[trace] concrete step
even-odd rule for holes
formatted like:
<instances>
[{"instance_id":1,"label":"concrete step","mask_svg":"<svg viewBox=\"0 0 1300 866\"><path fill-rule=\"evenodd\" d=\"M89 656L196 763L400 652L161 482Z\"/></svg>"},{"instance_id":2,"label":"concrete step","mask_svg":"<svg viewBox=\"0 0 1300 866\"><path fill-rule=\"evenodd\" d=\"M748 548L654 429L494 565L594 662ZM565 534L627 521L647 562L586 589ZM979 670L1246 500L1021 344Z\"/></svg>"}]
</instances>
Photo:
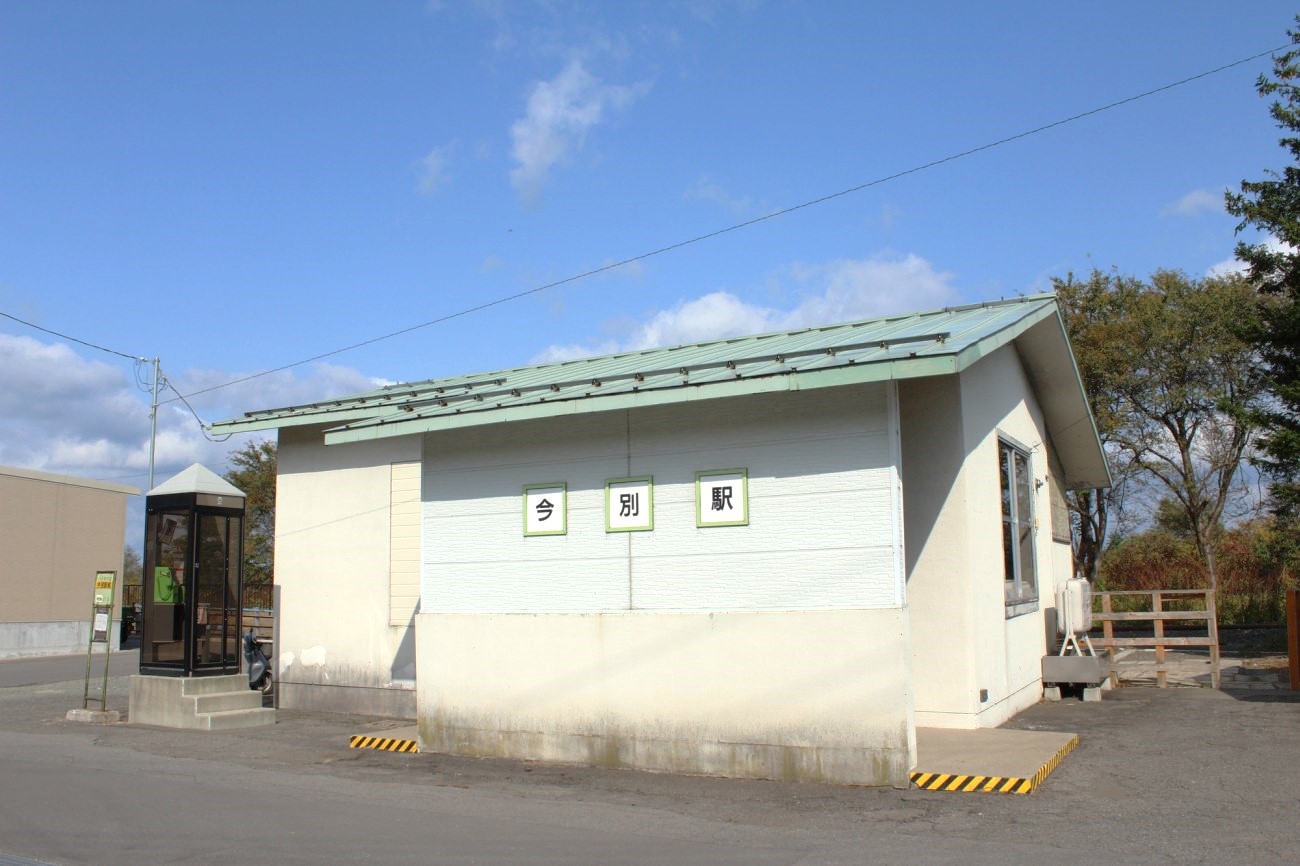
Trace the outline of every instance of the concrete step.
<instances>
[{"instance_id":1,"label":"concrete step","mask_svg":"<svg viewBox=\"0 0 1300 866\"><path fill-rule=\"evenodd\" d=\"M248 689L246 683L241 691L234 691L210 694L193 697L196 714L207 714L230 710L257 708L262 707L262 694L258 691Z\"/></svg>"},{"instance_id":2,"label":"concrete step","mask_svg":"<svg viewBox=\"0 0 1300 866\"><path fill-rule=\"evenodd\" d=\"M202 714L199 717L202 728L209 730L226 730L271 725L275 724L276 717L275 709L258 707L257 708L229 710Z\"/></svg>"},{"instance_id":3,"label":"concrete step","mask_svg":"<svg viewBox=\"0 0 1300 866\"><path fill-rule=\"evenodd\" d=\"M248 683L247 676L243 674L213 676L182 678L182 694L186 697L244 690L248 690Z\"/></svg>"}]
</instances>

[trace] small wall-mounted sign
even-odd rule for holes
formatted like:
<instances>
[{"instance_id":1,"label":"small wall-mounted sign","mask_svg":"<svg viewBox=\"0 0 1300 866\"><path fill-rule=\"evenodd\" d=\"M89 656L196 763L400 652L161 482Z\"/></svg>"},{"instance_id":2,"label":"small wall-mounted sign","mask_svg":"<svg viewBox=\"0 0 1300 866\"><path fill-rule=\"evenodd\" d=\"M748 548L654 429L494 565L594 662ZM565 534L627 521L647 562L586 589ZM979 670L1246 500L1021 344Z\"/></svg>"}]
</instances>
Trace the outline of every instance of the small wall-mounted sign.
<instances>
[{"instance_id":1,"label":"small wall-mounted sign","mask_svg":"<svg viewBox=\"0 0 1300 866\"><path fill-rule=\"evenodd\" d=\"M116 571L96 571L92 621L92 643L108 643L110 638L112 606L117 575Z\"/></svg>"},{"instance_id":2,"label":"small wall-mounted sign","mask_svg":"<svg viewBox=\"0 0 1300 866\"><path fill-rule=\"evenodd\" d=\"M747 478L747 469L736 469L696 472L696 524L699 528L749 525Z\"/></svg>"},{"instance_id":3,"label":"small wall-mounted sign","mask_svg":"<svg viewBox=\"0 0 1300 866\"><path fill-rule=\"evenodd\" d=\"M534 536L567 535L567 485L563 481L554 483L525 485L523 489L523 532L525 537Z\"/></svg>"},{"instance_id":4,"label":"small wall-mounted sign","mask_svg":"<svg viewBox=\"0 0 1300 866\"><path fill-rule=\"evenodd\" d=\"M94 598L94 607L111 607L113 603L114 588L117 575L115 571L96 571Z\"/></svg>"},{"instance_id":5,"label":"small wall-mounted sign","mask_svg":"<svg viewBox=\"0 0 1300 866\"><path fill-rule=\"evenodd\" d=\"M653 512L653 476L638 477L611 479L606 482L605 498L606 532L652 531L654 527Z\"/></svg>"}]
</instances>

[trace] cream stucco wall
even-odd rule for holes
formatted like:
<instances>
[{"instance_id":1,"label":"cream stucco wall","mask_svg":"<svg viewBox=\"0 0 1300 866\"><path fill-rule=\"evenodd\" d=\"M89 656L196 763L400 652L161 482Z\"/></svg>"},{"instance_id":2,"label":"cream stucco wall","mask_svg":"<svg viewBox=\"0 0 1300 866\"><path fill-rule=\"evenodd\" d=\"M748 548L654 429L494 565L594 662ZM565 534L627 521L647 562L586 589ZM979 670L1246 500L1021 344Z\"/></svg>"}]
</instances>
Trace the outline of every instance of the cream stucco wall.
<instances>
[{"instance_id":1,"label":"cream stucco wall","mask_svg":"<svg viewBox=\"0 0 1300 866\"><path fill-rule=\"evenodd\" d=\"M127 496L139 494L136 488L46 473L0 467L0 579L0 657L85 651L90 639L90 618L96 571L111 570L119 574L119 588L114 601L112 641L120 623L121 575L123 560Z\"/></svg>"},{"instance_id":2,"label":"cream stucco wall","mask_svg":"<svg viewBox=\"0 0 1300 866\"><path fill-rule=\"evenodd\" d=\"M1047 649L1049 628L1055 628L1055 586L1069 574L1069 546L1052 541L1048 485L1049 459L1042 415L1014 345L1005 346L957 376L909 381L900 385L907 545L909 557L908 592L912 624L917 723L926 726L970 728L996 726L1041 698L1041 658ZM1004 598L998 458L998 438L1003 437L1029 450L1034 479L1045 482L1034 492L1035 555L1040 600L1033 609L1008 618Z\"/></svg>"},{"instance_id":3,"label":"cream stucco wall","mask_svg":"<svg viewBox=\"0 0 1300 866\"><path fill-rule=\"evenodd\" d=\"M827 611L635 612L590 614L418 614L420 738L432 751L574 762L726 776L904 786L916 752L910 708L907 617L903 609Z\"/></svg>"},{"instance_id":4,"label":"cream stucco wall","mask_svg":"<svg viewBox=\"0 0 1300 866\"><path fill-rule=\"evenodd\" d=\"M274 658L278 671L281 706L414 717L415 639L413 624L392 626L389 590L390 521L392 464L420 460L420 437L404 437L337 448L322 445L320 428L284 428L279 435L275 575L280 612Z\"/></svg>"},{"instance_id":5,"label":"cream stucco wall","mask_svg":"<svg viewBox=\"0 0 1300 866\"><path fill-rule=\"evenodd\" d=\"M963 470L970 488L982 506L969 508L968 539L975 604L973 645L978 656L976 688L988 690L988 699L979 703L978 727L994 727L1042 698L1041 658L1045 651L1045 607L1054 607L1051 581L1053 556L1050 526L1050 503L1046 481L1048 462L1042 415L1013 343L1000 349L962 373L962 409L968 456ZM1006 619L999 488L998 440L1004 437L1029 450L1031 471L1036 482L1034 494L1036 572L1039 584L1039 604L1032 610Z\"/></svg>"},{"instance_id":6,"label":"cream stucco wall","mask_svg":"<svg viewBox=\"0 0 1300 866\"><path fill-rule=\"evenodd\" d=\"M904 490L907 566L907 594L913 634L912 646L915 704L920 725L948 724L971 727L977 710L976 655L970 643L975 627L976 604L968 544L971 500L964 468L966 456L959 376L946 376L906 381L899 385L902 438L902 473Z\"/></svg>"}]
</instances>

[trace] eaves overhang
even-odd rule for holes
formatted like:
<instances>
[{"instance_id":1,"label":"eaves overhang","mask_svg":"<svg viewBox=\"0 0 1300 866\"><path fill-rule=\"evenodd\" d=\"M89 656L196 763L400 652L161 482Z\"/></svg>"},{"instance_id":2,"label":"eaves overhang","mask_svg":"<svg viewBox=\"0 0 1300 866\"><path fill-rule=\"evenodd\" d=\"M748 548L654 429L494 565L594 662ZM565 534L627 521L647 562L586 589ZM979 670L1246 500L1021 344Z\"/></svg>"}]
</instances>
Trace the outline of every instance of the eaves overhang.
<instances>
[{"instance_id":1,"label":"eaves overhang","mask_svg":"<svg viewBox=\"0 0 1300 866\"><path fill-rule=\"evenodd\" d=\"M1089 432L1096 455L1086 455L1089 436L1080 434L1079 450L1088 469L1070 476L1081 484L1109 477L1053 295L1049 294L800 330L719 340L701 344L647 350L392 386L345 398L258 412L213 425L217 433L321 424L327 446L445 430L712 399L959 373L982 358L1014 341L1029 367L1041 366L1051 373L1029 373L1036 386L1072 390L1075 394L1043 401L1049 428L1069 444L1082 428ZM1080 428L1079 406L1087 420Z\"/></svg>"},{"instance_id":2,"label":"eaves overhang","mask_svg":"<svg viewBox=\"0 0 1300 866\"><path fill-rule=\"evenodd\" d=\"M511 405L505 402L483 408L459 407L449 412L425 415L399 411L353 424L347 424L325 431L325 444L337 444L442 430L559 416L623 410L676 403L786 391L806 390L921 376L942 375L957 372L957 359L952 355L865 364L852 363L826 369L777 371L725 381L691 381L687 376L675 384L644 388L639 387L603 394L584 393Z\"/></svg>"}]
</instances>

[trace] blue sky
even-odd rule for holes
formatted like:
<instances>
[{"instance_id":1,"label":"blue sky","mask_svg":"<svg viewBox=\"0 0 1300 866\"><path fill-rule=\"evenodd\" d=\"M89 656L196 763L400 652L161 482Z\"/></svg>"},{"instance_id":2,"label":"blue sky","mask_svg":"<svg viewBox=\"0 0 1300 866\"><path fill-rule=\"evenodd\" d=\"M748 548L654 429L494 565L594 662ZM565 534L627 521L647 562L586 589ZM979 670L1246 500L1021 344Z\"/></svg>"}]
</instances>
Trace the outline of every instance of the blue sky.
<instances>
[{"instance_id":1,"label":"blue sky","mask_svg":"<svg viewBox=\"0 0 1300 866\"><path fill-rule=\"evenodd\" d=\"M159 357L170 382L185 394L432 320L860 185L1123 99L1284 44L1296 9L1280 2L1092 3L625 2L107 3L50 1L0 4L0 312L130 355ZM1174 267L1199 276L1231 259L1235 222L1222 211L1222 190L1285 163L1277 132L1252 84L1271 65L1265 58L1042 133L642 261L287 371L191 398L205 420L362 390L377 381L416 380L589 353L829 322L1045 291L1053 276L1113 266L1137 275ZM149 408L130 361L0 318L0 464L145 484ZM159 412L159 480L198 459L221 472L230 443L207 443L187 409L173 401Z\"/></svg>"}]
</instances>

